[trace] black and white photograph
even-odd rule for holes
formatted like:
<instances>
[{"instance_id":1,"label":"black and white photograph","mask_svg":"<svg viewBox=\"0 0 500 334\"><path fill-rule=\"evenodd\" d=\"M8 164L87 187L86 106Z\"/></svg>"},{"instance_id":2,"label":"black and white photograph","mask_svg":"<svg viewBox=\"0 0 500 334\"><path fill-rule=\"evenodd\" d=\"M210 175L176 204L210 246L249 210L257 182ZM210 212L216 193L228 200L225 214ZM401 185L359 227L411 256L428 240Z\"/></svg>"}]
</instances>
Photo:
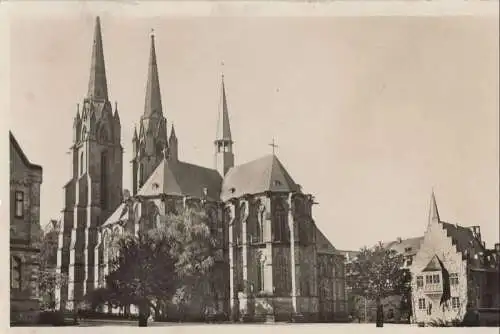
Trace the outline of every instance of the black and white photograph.
<instances>
[{"instance_id":1,"label":"black and white photograph","mask_svg":"<svg viewBox=\"0 0 500 334\"><path fill-rule=\"evenodd\" d=\"M71 1L27 3L0 4L3 47L0 68L3 132L10 165L2 170L6 180L0 206L10 218L9 251L10 279L5 278L5 314L10 308L10 327L165 327L169 331L195 326L210 329L294 330L338 332L388 328L406 331L419 327L483 327L486 332L500 328L499 65L499 1L456 1L464 5L438 6L435 1L395 1L285 2L152 1L138 2Z\"/></svg>"}]
</instances>

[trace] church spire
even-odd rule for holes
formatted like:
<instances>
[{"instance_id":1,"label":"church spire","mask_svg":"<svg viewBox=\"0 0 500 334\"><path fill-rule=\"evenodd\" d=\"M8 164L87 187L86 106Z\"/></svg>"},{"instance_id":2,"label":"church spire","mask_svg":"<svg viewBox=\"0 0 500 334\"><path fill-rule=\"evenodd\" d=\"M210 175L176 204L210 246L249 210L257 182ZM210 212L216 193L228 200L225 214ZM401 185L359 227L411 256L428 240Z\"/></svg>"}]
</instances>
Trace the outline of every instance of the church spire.
<instances>
[{"instance_id":1,"label":"church spire","mask_svg":"<svg viewBox=\"0 0 500 334\"><path fill-rule=\"evenodd\" d=\"M429 224L431 224L433 222L440 222L440 220L437 205L434 190L432 190L431 197L429 213Z\"/></svg>"},{"instance_id":2,"label":"church spire","mask_svg":"<svg viewBox=\"0 0 500 334\"><path fill-rule=\"evenodd\" d=\"M148 69L148 76L147 81L145 102L144 117L149 117L158 112L162 115L162 105L160 89L158 72L156 56L155 45L155 37L153 33L151 33L151 40L150 55Z\"/></svg>"},{"instance_id":3,"label":"church spire","mask_svg":"<svg viewBox=\"0 0 500 334\"><path fill-rule=\"evenodd\" d=\"M215 142L215 166L221 176L224 176L230 168L234 166L233 144L230 127L229 116L225 90L224 75L221 76L221 91L219 107L219 115L217 127L217 132Z\"/></svg>"},{"instance_id":4,"label":"church spire","mask_svg":"<svg viewBox=\"0 0 500 334\"><path fill-rule=\"evenodd\" d=\"M91 60L91 64L89 81L88 90L88 98L103 100L108 100L108 93L106 75L104 57L100 20L99 16L96 19L95 26L93 44Z\"/></svg>"},{"instance_id":5,"label":"church spire","mask_svg":"<svg viewBox=\"0 0 500 334\"><path fill-rule=\"evenodd\" d=\"M217 128L216 141L226 141L231 142L232 140L230 126L228 109L226 95L224 79L224 74L222 74L221 79L221 89L219 107L219 116L218 121Z\"/></svg>"}]
</instances>

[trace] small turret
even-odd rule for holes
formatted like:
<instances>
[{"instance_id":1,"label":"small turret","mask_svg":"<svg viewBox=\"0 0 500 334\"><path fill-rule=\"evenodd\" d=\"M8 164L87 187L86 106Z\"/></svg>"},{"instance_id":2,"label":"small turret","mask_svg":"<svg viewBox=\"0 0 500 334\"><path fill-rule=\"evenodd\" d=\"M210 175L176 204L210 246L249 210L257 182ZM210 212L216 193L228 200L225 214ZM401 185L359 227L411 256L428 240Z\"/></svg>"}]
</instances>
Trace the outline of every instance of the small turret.
<instances>
[{"instance_id":1,"label":"small turret","mask_svg":"<svg viewBox=\"0 0 500 334\"><path fill-rule=\"evenodd\" d=\"M174 161L177 161L178 159L178 140L175 131L174 125L172 123L172 127L168 143L169 143L169 158Z\"/></svg>"}]
</instances>

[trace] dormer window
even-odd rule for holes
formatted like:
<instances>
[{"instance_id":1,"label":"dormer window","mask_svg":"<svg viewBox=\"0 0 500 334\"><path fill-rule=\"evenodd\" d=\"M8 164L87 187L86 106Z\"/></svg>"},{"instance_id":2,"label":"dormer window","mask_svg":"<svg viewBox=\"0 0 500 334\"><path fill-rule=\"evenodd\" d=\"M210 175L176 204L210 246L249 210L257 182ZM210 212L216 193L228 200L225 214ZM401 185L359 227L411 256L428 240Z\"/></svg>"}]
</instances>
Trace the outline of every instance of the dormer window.
<instances>
[{"instance_id":1,"label":"dormer window","mask_svg":"<svg viewBox=\"0 0 500 334\"><path fill-rule=\"evenodd\" d=\"M155 182L155 183L152 184L153 191L154 190L158 190L159 188L159 184Z\"/></svg>"},{"instance_id":2,"label":"dormer window","mask_svg":"<svg viewBox=\"0 0 500 334\"><path fill-rule=\"evenodd\" d=\"M232 186L229 190L231 194L232 192L232 194L236 192L234 191L237 190L233 187Z\"/></svg>"},{"instance_id":3,"label":"dormer window","mask_svg":"<svg viewBox=\"0 0 500 334\"><path fill-rule=\"evenodd\" d=\"M406 247L405 250L405 252L410 252L412 249L412 247Z\"/></svg>"},{"instance_id":4,"label":"dormer window","mask_svg":"<svg viewBox=\"0 0 500 334\"><path fill-rule=\"evenodd\" d=\"M280 186L282 183L278 180L274 180L273 182L274 186Z\"/></svg>"}]
</instances>

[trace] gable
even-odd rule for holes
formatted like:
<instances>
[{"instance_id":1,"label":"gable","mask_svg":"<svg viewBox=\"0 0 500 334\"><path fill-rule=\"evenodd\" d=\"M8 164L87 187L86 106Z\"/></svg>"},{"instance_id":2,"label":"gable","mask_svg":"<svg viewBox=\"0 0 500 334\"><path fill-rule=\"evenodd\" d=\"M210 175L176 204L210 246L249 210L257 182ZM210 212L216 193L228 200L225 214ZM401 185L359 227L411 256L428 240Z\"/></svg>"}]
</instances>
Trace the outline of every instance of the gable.
<instances>
[{"instance_id":1,"label":"gable","mask_svg":"<svg viewBox=\"0 0 500 334\"><path fill-rule=\"evenodd\" d=\"M431 271L441 271L442 269L442 267L437 255L434 255L426 266L422 271L424 272Z\"/></svg>"}]
</instances>

